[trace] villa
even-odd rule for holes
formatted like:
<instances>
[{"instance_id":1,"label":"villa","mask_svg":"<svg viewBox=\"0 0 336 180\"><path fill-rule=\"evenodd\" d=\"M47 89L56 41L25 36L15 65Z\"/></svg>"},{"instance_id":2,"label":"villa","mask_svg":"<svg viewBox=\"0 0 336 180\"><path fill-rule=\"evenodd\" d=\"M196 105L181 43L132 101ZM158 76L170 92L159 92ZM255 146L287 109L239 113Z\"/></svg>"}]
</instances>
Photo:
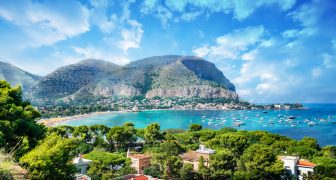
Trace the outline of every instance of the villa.
<instances>
[{"instance_id":1,"label":"villa","mask_svg":"<svg viewBox=\"0 0 336 180\"><path fill-rule=\"evenodd\" d=\"M215 152L216 151L205 147L204 145L200 145L198 150L195 151L202 154L214 154Z\"/></svg>"},{"instance_id":2,"label":"villa","mask_svg":"<svg viewBox=\"0 0 336 180\"><path fill-rule=\"evenodd\" d=\"M151 156L150 155L142 154L131 154L129 150L127 152L127 157L130 158L132 163L131 166L132 167L136 170L138 174L143 174L144 172L144 168L149 167L150 165Z\"/></svg>"},{"instance_id":3,"label":"villa","mask_svg":"<svg viewBox=\"0 0 336 180\"><path fill-rule=\"evenodd\" d=\"M78 172L80 172L75 174L75 179L78 180L91 180L91 178L90 177L86 175L88 166L92 163L92 160L86 159L83 158L82 155L79 155L79 156L73 159L73 163L76 167L76 170L77 168Z\"/></svg>"},{"instance_id":4,"label":"villa","mask_svg":"<svg viewBox=\"0 0 336 180\"><path fill-rule=\"evenodd\" d=\"M314 173L314 169L317 165L309 161L304 159L300 159L299 157L295 156L283 156L278 158L284 162L284 166L286 170L289 174L294 176L298 176L300 180L303 179L303 175L306 174L306 175L310 175Z\"/></svg>"},{"instance_id":5,"label":"villa","mask_svg":"<svg viewBox=\"0 0 336 180\"><path fill-rule=\"evenodd\" d=\"M202 156L204 160L204 165L208 167L209 167L209 159L210 155L215 153L215 150L210 149L205 147L204 145L200 145L199 149L195 151L191 151L184 153L181 156L180 154L181 159L182 157L183 163L188 163L193 165L193 169L196 171L198 170L199 164L199 160L200 160Z\"/></svg>"}]
</instances>

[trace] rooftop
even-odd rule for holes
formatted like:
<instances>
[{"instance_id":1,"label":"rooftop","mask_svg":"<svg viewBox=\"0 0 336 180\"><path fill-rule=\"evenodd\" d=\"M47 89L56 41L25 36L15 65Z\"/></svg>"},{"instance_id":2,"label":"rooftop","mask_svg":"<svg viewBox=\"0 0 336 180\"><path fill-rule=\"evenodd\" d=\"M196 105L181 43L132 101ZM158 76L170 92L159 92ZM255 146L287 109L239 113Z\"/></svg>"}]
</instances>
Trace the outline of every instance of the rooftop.
<instances>
[{"instance_id":1,"label":"rooftop","mask_svg":"<svg viewBox=\"0 0 336 180\"><path fill-rule=\"evenodd\" d=\"M304 159L300 159L297 165L299 166L310 167L314 167L318 165L316 164L315 164L309 161Z\"/></svg>"},{"instance_id":2,"label":"rooftop","mask_svg":"<svg viewBox=\"0 0 336 180\"><path fill-rule=\"evenodd\" d=\"M201 157L203 157L205 160L209 159L209 155L207 154L197 153L199 152L194 151L191 151L184 153L181 155L179 156L183 159L181 160L184 160L192 162L198 162Z\"/></svg>"},{"instance_id":3,"label":"rooftop","mask_svg":"<svg viewBox=\"0 0 336 180\"><path fill-rule=\"evenodd\" d=\"M89 164L93 161L91 160L82 158L80 155L78 158L77 156L74 160L73 158L73 164L79 164L77 165L82 164Z\"/></svg>"},{"instance_id":4,"label":"rooftop","mask_svg":"<svg viewBox=\"0 0 336 180\"><path fill-rule=\"evenodd\" d=\"M150 155L142 154L130 154L129 157L130 158L143 159L150 158L151 156Z\"/></svg>"}]
</instances>

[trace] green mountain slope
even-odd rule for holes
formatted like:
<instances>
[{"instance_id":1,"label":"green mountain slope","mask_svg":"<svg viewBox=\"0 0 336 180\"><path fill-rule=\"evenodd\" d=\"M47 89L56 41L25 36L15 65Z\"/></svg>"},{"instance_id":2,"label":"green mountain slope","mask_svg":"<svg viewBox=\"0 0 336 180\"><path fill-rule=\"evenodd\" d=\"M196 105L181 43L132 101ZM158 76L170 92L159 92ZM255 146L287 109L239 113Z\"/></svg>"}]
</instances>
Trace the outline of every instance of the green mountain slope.
<instances>
[{"instance_id":1,"label":"green mountain slope","mask_svg":"<svg viewBox=\"0 0 336 180\"><path fill-rule=\"evenodd\" d=\"M40 77L27 72L15 66L5 62L0 61L0 80L5 80L11 84L11 86L21 85L24 91L28 89L36 83L40 78Z\"/></svg>"},{"instance_id":2,"label":"green mountain slope","mask_svg":"<svg viewBox=\"0 0 336 180\"><path fill-rule=\"evenodd\" d=\"M109 62L98 60L86 60L76 64L63 67L45 77L29 90L28 97L33 100L46 99L50 100L63 99L63 100L74 99L78 100L90 97L121 97L144 96L148 98L152 98L156 96L163 97L190 97L213 98L223 97L236 100L238 99L234 86L213 63L207 61L197 57L168 55L170 56L157 56L143 59L132 62L124 66L118 66Z\"/></svg>"}]
</instances>

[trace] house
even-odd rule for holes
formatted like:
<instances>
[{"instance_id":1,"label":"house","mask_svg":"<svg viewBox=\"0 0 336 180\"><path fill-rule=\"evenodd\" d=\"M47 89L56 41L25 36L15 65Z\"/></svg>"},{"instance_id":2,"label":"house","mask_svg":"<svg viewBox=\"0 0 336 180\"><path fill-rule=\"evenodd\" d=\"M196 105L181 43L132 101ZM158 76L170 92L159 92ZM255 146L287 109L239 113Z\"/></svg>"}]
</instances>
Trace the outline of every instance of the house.
<instances>
[{"instance_id":1,"label":"house","mask_svg":"<svg viewBox=\"0 0 336 180\"><path fill-rule=\"evenodd\" d=\"M291 175L299 177L300 180L302 179L304 174L309 175L314 173L314 169L317 165L309 161L304 159L300 159L299 157L295 156L283 156L278 158L284 162L284 166L287 172Z\"/></svg>"},{"instance_id":2,"label":"house","mask_svg":"<svg viewBox=\"0 0 336 180\"><path fill-rule=\"evenodd\" d=\"M200 145L198 150L195 151L202 154L214 154L215 152L216 151L205 147L204 145Z\"/></svg>"},{"instance_id":3,"label":"house","mask_svg":"<svg viewBox=\"0 0 336 180\"><path fill-rule=\"evenodd\" d=\"M276 109L284 109L286 107L282 104L275 104L274 107Z\"/></svg>"},{"instance_id":4,"label":"house","mask_svg":"<svg viewBox=\"0 0 336 180\"><path fill-rule=\"evenodd\" d=\"M75 174L75 180L91 180L91 177L88 176L84 174Z\"/></svg>"},{"instance_id":5,"label":"house","mask_svg":"<svg viewBox=\"0 0 336 180\"><path fill-rule=\"evenodd\" d=\"M193 164L194 170L197 171L198 169L199 164L198 164L201 157L203 157L204 161L204 165L208 167L209 167L209 159L210 155L215 153L215 150L210 149L205 147L204 145L200 145L198 150L194 151L191 151L184 153L181 155L180 156L182 159L184 164L185 163Z\"/></svg>"},{"instance_id":6,"label":"house","mask_svg":"<svg viewBox=\"0 0 336 180\"><path fill-rule=\"evenodd\" d=\"M208 167L209 167L209 154L205 154L199 153L195 151L190 151L185 153L184 153L180 155L181 158L184 164L188 163L193 165L193 169L196 171L198 171L199 163L200 158L203 157L204 161L204 165Z\"/></svg>"},{"instance_id":7,"label":"house","mask_svg":"<svg viewBox=\"0 0 336 180\"><path fill-rule=\"evenodd\" d=\"M136 170L138 174L143 174L145 168L150 166L151 155L141 154L131 154L129 150L127 152L127 157L130 158L132 163L131 166L132 167Z\"/></svg>"},{"instance_id":8,"label":"house","mask_svg":"<svg viewBox=\"0 0 336 180\"><path fill-rule=\"evenodd\" d=\"M158 178L155 178L151 176L139 174L128 174L130 175L125 175L123 176L118 178L118 179L131 180L158 180Z\"/></svg>"},{"instance_id":9,"label":"house","mask_svg":"<svg viewBox=\"0 0 336 180\"><path fill-rule=\"evenodd\" d=\"M92 160L86 159L83 158L82 155L79 155L79 156L73 159L73 163L81 174L86 174L87 170L88 167L91 162L92 164Z\"/></svg>"}]
</instances>

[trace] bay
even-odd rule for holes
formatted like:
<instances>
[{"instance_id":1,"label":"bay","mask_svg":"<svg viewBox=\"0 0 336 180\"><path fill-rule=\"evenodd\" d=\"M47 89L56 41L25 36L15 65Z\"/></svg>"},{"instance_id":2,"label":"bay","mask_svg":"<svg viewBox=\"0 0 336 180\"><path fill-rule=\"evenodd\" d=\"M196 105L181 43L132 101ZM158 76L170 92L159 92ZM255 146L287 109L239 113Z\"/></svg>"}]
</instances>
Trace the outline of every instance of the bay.
<instances>
[{"instance_id":1,"label":"bay","mask_svg":"<svg viewBox=\"0 0 336 180\"><path fill-rule=\"evenodd\" d=\"M162 129L168 129L172 128L177 129L188 129L189 124L196 123L201 124L203 128L218 129L225 127L233 127L239 130L261 130L283 135L296 139L300 139L306 136L316 138L321 146L330 145L336 145L336 104L305 104L306 110L226 110L150 110L138 112L113 112L93 115L84 117L76 118L70 120L57 123L56 125L69 125L73 126L102 124L110 127L122 125L126 122L131 122L135 124L136 128L145 128L148 124L156 122L160 124ZM309 122L312 126L308 126Z\"/></svg>"}]
</instances>

